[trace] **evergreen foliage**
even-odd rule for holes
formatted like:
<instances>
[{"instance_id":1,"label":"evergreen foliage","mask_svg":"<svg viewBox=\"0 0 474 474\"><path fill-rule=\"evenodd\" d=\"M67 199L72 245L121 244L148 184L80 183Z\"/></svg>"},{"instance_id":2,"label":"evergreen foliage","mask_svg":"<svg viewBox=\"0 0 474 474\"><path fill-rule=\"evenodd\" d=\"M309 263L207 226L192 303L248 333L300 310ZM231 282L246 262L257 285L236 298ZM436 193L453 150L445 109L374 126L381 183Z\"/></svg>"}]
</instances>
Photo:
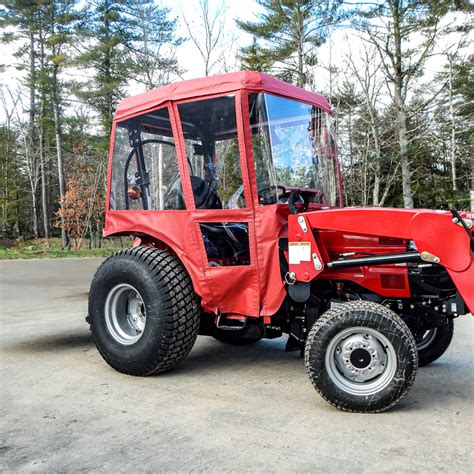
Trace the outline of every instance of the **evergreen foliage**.
<instances>
[{"instance_id":1,"label":"evergreen foliage","mask_svg":"<svg viewBox=\"0 0 474 474\"><path fill-rule=\"evenodd\" d=\"M317 61L316 49L326 40L330 27L340 21L342 14L339 7L341 2L328 0L257 0L258 4L266 11L258 15L258 22L237 20L237 26L254 37L251 46L241 49L242 68L257 66L258 70L270 70L281 79L287 82L294 83L301 87L311 84L311 78L308 74L308 68L314 66Z\"/></svg>"}]
</instances>

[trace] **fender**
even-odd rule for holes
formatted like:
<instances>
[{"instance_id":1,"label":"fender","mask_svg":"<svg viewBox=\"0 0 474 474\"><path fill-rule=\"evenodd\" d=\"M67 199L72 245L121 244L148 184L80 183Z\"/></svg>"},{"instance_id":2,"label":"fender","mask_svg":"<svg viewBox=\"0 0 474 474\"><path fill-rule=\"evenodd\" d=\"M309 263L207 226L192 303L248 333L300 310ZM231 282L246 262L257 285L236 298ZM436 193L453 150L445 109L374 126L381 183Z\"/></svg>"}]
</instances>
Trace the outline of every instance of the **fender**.
<instances>
[{"instance_id":1,"label":"fender","mask_svg":"<svg viewBox=\"0 0 474 474\"><path fill-rule=\"evenodd\" d=\"M196 248L199 244L195 235L190 213L186 211L161 212L149 211L108 211L105 222L104 237L111 237L123 235L139 238L144 242L149 241L160 243L169 248L185 267L193 283L195 292L201 299L201 305L205 308L212 308L215 304L211 293L205 281L205 275L203 269L204 263L195 257L200 254ZM182 232L182 227L189 229L189 233ZM189 252L195 253L191 258ZM108 218L113 214L113 219ZM176 213L181 214L176 217ZM175 227L179 225L179 230ZM164 223L160 226L160 222Z\"/></svg>"}]
</instances>

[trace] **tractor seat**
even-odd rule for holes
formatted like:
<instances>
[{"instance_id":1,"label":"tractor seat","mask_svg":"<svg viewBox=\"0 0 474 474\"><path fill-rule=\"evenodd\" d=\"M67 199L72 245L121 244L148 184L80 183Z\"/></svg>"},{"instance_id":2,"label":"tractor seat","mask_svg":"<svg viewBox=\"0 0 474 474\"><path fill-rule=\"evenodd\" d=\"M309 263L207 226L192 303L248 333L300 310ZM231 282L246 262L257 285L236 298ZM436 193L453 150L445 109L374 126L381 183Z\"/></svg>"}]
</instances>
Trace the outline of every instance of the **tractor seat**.
<instances>
[{"instance_id":1,"label":"tractor seat","mask_svg":"<svg viewBox=\"0 0 474 474\"><path fill-rule=\"evenodd\" d=\"M214 190L210 189L209 185L201 178L196 176L191 176L191 183L196 209L222 209L223 207L222 202ZM166 199L167 203L166 209L186 209L181 183L181 180L178 178L173 185L168 194Z\"/></svg>"},{"instance_id":2,"label":"tractor seat","mask_svg":"<svg viewBox=\"0 0 474 474\"><path fill-rule=\"evenodd\" d=\"M207 182L201 178L196 176L190 176L191 181L191 185L194 197L196 209L222 209L223 207L222 202L215 191L211 189Z\"/></svg>"}]
</instances>

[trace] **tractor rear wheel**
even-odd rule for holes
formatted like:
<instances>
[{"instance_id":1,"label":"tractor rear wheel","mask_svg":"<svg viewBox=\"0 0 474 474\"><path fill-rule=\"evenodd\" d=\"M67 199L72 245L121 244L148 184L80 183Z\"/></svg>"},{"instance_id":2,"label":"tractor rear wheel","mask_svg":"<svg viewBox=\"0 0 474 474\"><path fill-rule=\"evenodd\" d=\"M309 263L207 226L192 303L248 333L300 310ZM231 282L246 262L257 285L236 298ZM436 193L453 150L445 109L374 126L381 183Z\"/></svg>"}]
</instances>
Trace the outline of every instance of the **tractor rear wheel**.
<instances>
[{"instance_id":1,"label":"tractor rear wheel","mask_svg":"<svg viewBox=\"0 0 474 474\"><path fill-rule=\"evenodd\" d=\"M454 323L451 318L445 325L435 328L433 328L425 332L416 338L418 353L419 366L424 366L436 360L443 355L449 346L453 337Z\"/></svg>"},{"instance_id":2,"label":"tractor rear wheel","mask_svg":"<svg viewBox=\"0 0 474 474\"><path fill-rule=\"evenodd\" d=\"M324 313L313 326L306 341L305 352L305 364L311 380L318 393L332 405L344 411L372 413L386 411L404 397L413 383L418 365L416 343L412 333L400 317L386 307L376 303L365 301L352 301L341 305Z\"/></svg>"},{"instance_id":3,"label":"tractor rear wheel","mask_svg":"<svg viewBox=\"0 0 474 474\"><path fill-rule=\"evenodd\" d=\"M179 260L166 251L147 247L138 247L120 251L114 254L99 267L92 282L89 297L89 320L95 344L105 361L113 368L123 373L140 376L145 376L165 371L182 361L193 347L198 333L200 318L199 306L190 277Z\"/></svg>"}]
</instances>

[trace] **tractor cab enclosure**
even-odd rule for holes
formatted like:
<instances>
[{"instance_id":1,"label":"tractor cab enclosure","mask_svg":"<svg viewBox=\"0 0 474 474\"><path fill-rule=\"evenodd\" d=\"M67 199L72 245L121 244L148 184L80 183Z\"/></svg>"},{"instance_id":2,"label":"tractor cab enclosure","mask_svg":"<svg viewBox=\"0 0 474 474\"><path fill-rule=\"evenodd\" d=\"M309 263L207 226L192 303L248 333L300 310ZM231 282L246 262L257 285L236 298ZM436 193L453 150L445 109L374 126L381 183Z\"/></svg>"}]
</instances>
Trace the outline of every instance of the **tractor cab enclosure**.
<instances>
[{"instance_id":1,"label":"tractor cab enclosure","mask_svg":"<svg viewBox=\"0 0 474 474\"><path fill-rule=\"evenodd\" d=\"M134 375L149 375L168 370L184 359L192 348L198 334L211 336L222 342L243 345L288 334L286 349L303 353L307 370L315 389L334 406L347 411L368 412L385 411L404 397L414 380L417 368L441 357L452 340L454 318L474 309L474 269L472 213L409 209L343 208L341 177L329 103L323 97L257 72L248 71L176 83L120 101L112 127L104 236L133 236L134 247L115 253L99 267L91 285L88 318L96 345L106 362L119 371Z\"/></svg>"},{"instance_id":2,"label":"tractor cab enclosure","mask_svg":"<svg viewBox=\"0 0 474 474\"><path fill-rule=\"evenodd\" d=\"M326 99L256 72L242 72L221 76L182 82L126 99L118 105L113 127L105 235L134 235L145 243L168 248L177 255L189 273L204 310L215 313L225 313L249 316L271 316L279 309L286 294L281 276L279 246L280 238L287 238L288 201L293 191L301 192L297 204L317 209L341 206L341 185L330 109Z\"/></svg>"}]
</instances>

